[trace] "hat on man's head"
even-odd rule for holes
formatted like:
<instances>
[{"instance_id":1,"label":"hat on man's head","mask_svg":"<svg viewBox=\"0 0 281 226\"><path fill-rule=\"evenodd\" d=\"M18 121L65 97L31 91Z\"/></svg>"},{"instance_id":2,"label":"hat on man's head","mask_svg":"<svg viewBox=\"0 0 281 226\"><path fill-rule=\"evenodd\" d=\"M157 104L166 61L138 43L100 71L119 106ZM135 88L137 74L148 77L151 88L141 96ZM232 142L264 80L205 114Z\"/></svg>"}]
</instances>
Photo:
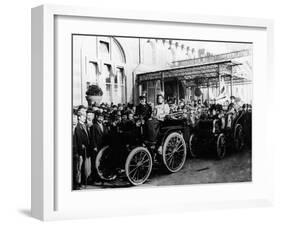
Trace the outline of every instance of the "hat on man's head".
<instances>
[{"instance_id":1,"label":"hat on man's head","mask_svg":"<svg viewBox=\"0 0 281 226\"><path fill-rule=\"evenodd\" d=\"M79 105L78 107L78 111L82 109L88 109L83 105Z\"/></svg>"},{"instance_id":2,"label":"hat on man's head","mask_svg":"<svg viewBox=\"0 0 281 226\"><path fill-rule=\"evenodd\" d=\"M103 116L102 112L99 110L98 109L95 113L95 115L96 117Z\"/></svg>"},{"instance_id":3,"label":"hat on man's head","mask_svg":"<svg viewBox=\"0 0 281 226\"><path fill-rule=\"evenodd\" d=\"M86 112L89 113L94 113L94 112L93 108L88 108Z\"/></svg>"},{"instance_id":4,"label":"hat on man's head","mask_svg":"<svg viewBox=\"0 0 281 226\"><path fill-rule=\"evenodd\" d=\"M79 117L84 115L82 112L78 111L77 114L78 118Z\"/></svg>"},{"instance_id":5,"label":"hat on man's head","mask_svg":"<svg viewBox=\"0 0 281 226\"><path fill-rule=\"evenodd\" d=\"M147 92L143 92L139 97L140 100L145 99L147 98L146 93Z\"/></svg>"}]
</instances>

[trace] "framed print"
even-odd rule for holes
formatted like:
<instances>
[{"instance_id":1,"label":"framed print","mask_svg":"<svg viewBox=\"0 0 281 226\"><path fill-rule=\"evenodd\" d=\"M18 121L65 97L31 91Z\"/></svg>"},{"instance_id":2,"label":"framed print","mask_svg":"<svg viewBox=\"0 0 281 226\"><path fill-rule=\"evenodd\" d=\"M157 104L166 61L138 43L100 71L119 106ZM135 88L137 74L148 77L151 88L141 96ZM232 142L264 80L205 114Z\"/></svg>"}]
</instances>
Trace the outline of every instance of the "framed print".
<instances>
[{"instance_id":1,"label":"framed print","mask_svg":"<svg viewBox=\"0 0 281 226\"><path fill-rule=\"evenodd\" d=\"M273 24L271 20L244 18L220 17L133 12L121 12L73 7L45 5L32 9L32 216L44 220L183 211L188 210L269 205L273 202L271 170L273 150L268 148L266 119L267 113L265 106L272 91L273 78L272 69L272 40Z\"/></svg>"}]
</instances>

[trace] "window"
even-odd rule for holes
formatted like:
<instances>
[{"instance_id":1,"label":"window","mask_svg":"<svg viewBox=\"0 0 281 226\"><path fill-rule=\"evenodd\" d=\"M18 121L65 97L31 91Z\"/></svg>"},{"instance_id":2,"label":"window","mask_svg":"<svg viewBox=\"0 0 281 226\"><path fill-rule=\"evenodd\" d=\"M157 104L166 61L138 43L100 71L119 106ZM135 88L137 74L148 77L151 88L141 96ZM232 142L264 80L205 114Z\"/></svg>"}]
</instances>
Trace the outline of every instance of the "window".
<instances>
[{"instance_id":1,"label":"window","mask_svg":"<svg viewBox=\"0 0 281 226\"><path fill-rule=\"evenodd\" d=\"M122 103L125 101L125 78L123 70L123 68L116 68L116 73L113 80L112 87L113 87L112 94L111 96L114 97L110 100L115 104Z\"/></svg>"},{"instance_id":2,"label":"window","mask_svg":"<svg viewBox=\"0 0 281 226\"><path fill-rule=\"evenodd\" d=\"M125 102L125 77L123 68L117 68L117 79L118 83L117 85L118 87L118 91L119 95L117 95L119 98L118 102Z\"/></svg>"},{"instance_id":3,"label":"window","mask_svg":"<svg viewBox=\"0 0 281 226\"><path fill-rule=\"evenodd\" d=\"M100 82L102 90L105 90L103 99L102 101L104 102L111 103L113 102L114 104L123 103L125 102L125 79L124 72L123 68L116 68L116 73L112 74L111 66L106 64L104 64L103 73L102 78L103 76L103 84L102 86L102 82Z\"/></svg>"},{"instance_id":4,"label":"window","mask_svg":"<svg viewBox=\"0 0 281 226\"><path fill-rule=\"evenodd\" d=\"M104 41L100 41L99 44L99 54L101 59L108 59L110 58L109 49L109 43Z\"/></svg>"},{"instance_id":5,"label":"window","mask_svg":"<svg viewBox=\"0 0 281 226\"><path fill-rule=\"evenodd\" d=\"M106 64L104 64L103 73L103 78L104 76L103 80L105 85L105 88L106 92L105 93L103 102L112 102L112 91L113 77L111 73L111 66Z\"/></svg>"},{"instance_id":6,"label":"window","mask_svg":"<svg viewBox=\"0 0 281 226\"><path fill-rule=\"evenodd\" d=\"M89 62L87 81L88 82L91 84L97 84L98 82L98 74L97 63L93 62Z\"/></svg>"},{"instance_id":7,"label":"window","mask_svg":"<svg viewBox=\"0 0 281 226\"><path fill-rule=\"evenodd\" d=\"M112 46L112 58L116 63L120 63L124 64L126 62L124 53L122 48L118 41L114 38L113 37Z\"/></svg>"},{"instance_id":8,"label":"window","mask_svg":"<svg viewBox=\"0 0 281 226\"><path fill-rule=\"evenodd\" d=\"M103 40L98 41L99 47L99 58L104 62L102 65L102 75L98 76L97 83L102 89L104 92L102 102L109 103L115 103L113 104L123 103L126 101L125 96L125 81L124 70L122 66L117 67L114 65L121 65L125 64L125 56L120 44L119 44L117 40L113 39L110 41L108 38L108 42ZM112 60L111 57L109 57L112 56Z\"/></svg>"}]
</instances>

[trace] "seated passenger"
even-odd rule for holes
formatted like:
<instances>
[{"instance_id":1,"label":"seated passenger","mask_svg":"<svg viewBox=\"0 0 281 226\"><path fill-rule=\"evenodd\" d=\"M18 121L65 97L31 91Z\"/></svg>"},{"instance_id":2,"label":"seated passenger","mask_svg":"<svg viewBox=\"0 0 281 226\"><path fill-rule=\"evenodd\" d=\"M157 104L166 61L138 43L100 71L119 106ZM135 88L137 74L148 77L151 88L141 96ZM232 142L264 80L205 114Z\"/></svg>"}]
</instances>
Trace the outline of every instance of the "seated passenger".
<instances>
[{"instance_id":1,"label":"seated passenger","mask_svg":"<svg viewBox=\"0 0 281 226\"><path fill-rule=\"evenodd\" d=\"M236 118L237 113L235 107L233 103L230 103L227 110L226 115L226 128L228 129L232 128L232 126L235 116Z\"/></svg>"},{"instance_id":2,"label":"seated passenger","mask_svg":"<svg viewBox=\"0 0 281 226\"><path fill-rule=\"evenodd\" d=\"M228 105L232 105L234 107L235 111L238 111L240 107L237 103L240 99L241 98L236 98L235 96L231 96L230 99L230 104Z\"/></svg>"},{"instance_id":3,"label":"seated passenger","mask_svg":"<svg viewBox=\"0 0 281 226\"><path fill-rule=\"evenodd\" d=\"M177 110L179 111L183 111L183 110L185 107L185 103L183 99L181 99L180 101L179 99L178 108Z\"/></svg>"},{"instance_id":4,"label":"seated passenger","mask_svg":"<svg viewBox=\"0 0 281 226\"><path fill-rule=\"evenodd\" d=\"M164 103L164 98L163 94L158 94L157 97L157 105L155 107L157 113L156 114L156 118L160 121L164 121L165 116L169 114L170 113L170 109L169 105Z\"/></svg>"},{"instance_id":5,"label":"seated passenger","mask_svg":"<svg viewBox=\"0 0 281 226\"><path fill-rule=\"evenodd\" d=\"M190 122L191 126L195 126L197 121L197 118L194 110L191 110L190 113Z\"/></svg>"},{"instance_id":6,"label":"seated passenger","mask_svg":"<svg viewBox=\"0 0 281 226\"><path fill-rule=\"evenodd\" d=\"M225 114L223 108L223 106L221 105L217 107L217 112L218 118L220 121L221 130L222 129L226 128L225 127L226 122L225 121Z\"/></svg>"},{"instance_id":7,"label":"seated passenger","mask_svg":"<svg viewBox=\"0 0 281 226\"><path fill-rule=\"evenodd\" d=\"M136 117L140 118L144 120L148 120L147 119L151 114L152 110L151 106L147 103L146 102L146 97L144 96L140 96L139 99L140 103L136 108L136 109L135 113Z\"/></svg>"},{"instance_id":8,"label":"seated passenger","mask_svg":"<svg viewBox=\"0 0 281 226\"><path fill-rule=\"evenodd\" d=\"M232 103L231 102L228 106L226 114L231 114L235 115L237 112L234 104Z\"/></svg>"}]
</instances>

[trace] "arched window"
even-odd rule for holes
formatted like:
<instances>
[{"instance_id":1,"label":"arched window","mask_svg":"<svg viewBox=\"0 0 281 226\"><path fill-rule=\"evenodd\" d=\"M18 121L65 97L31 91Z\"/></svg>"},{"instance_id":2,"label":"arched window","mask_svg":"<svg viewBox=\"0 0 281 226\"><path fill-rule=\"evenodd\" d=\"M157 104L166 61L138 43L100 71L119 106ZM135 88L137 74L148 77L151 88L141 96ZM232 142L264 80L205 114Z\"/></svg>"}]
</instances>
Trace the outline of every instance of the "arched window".
<instances>
[{"instance_id":1,"label":"arched window","mask_svg":"<svg viewBox=\"0 0 281 226\"><path fill-rule=\"evenodd\" d=\"M100 52L99 56L104 58L100 59L104 62L102 66L102 72L99 77L99 81L98 85L101 87L104 92L102 102L118 104L119 103L125 103L125 80L124 67L126 62L126 58L122 47L115 37L108 40L110 44L109 46L102 44L100 48ZM104 63L108 61L110 63ZM108 55L107 53L108 48ZM106 58L109 57L109 59Z\"/></svg>"},{"instance_id":2,"label":"arched window","mask_svg":"<svg viewBox=\"0 0 281 226\"><path fill-rule=\"evenodd\" d=\"M123 40L114 37L98 36L94 36L90 38L75 39L74 53L74 72L76 76L73 76L73 80L76 84L80 84L75 90L73 95L75 96L75 103L81 103L86 104L84 99L85 93L90 84L97 84L102 90L103 94L102 102L111 103L124 103L126 100L126 78L125 74L126 68L126 56L123 48L119 41Z\"/></svg>"},{"instance_id":3,"label":"arched window","mask_svg":"<svg viewBox=\"0 0 281 226\"><path fill-rule=\"evenodd\" d=\"M112 60L116 63L120 63L125 64L126 62L126 60L124 52L122 47L118 41L114 38L112 38L113 42L112 43Z\"/></svg>"}]
</instances>

